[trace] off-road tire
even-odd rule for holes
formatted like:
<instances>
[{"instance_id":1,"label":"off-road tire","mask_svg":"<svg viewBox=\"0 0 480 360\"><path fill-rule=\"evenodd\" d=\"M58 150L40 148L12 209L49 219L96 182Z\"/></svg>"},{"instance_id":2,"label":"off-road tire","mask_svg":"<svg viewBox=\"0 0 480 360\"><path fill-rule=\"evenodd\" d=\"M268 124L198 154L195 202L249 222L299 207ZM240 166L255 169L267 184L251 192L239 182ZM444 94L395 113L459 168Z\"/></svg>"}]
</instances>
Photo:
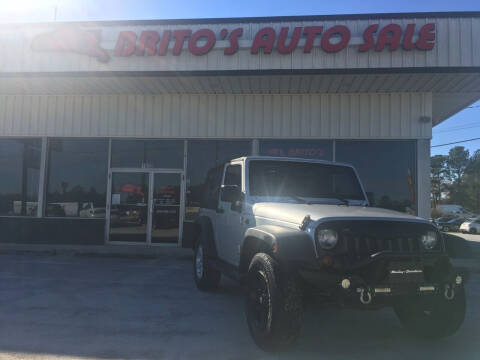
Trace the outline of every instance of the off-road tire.
<instances>
[{"instance_id":1,"label":"off-road tire","mask_svg":"<svg viewBox=\"0 0 480 360\"><path fill-rule=\"evenodd\" d=\"M303 294L295 275L280 271L278 263L270 256L264 253L258 253L251 260L245 283L246 294L245 305L246 318L250 333L255 343L264 351L273 352L284 351L294 344L301 332L303 321Z\"/></svg>"},{"instance_id":2,"label":"off-road tire","mask_svg":"<svg viewBox=\"0 0 480 360\"><path fill-rule=\"evenodd\" d=\"M211 267L209 263L207 255L201 241L198 241L195 246L194 251L193 272L194 278L196 285L200 290L205 291L211 291L217 289L219 285L221 277L221 273L217 270Z\"/></svg>"},{"instance_id":3,"label":"off-road tire","mask_svg":"<svg viewBox=\"0 0 480 360\"><path fill-rule=\"evenodd\" d=\"M443 293L433 296L417 297L403 300L394 305L395 312L403 325L409 332L418 337L426 339L437 339L452 335L460 328L465 318L466 306L465 291L463 286L455 288L455 297L451 300L445 299Z\"/></svg>"}]
</instances>

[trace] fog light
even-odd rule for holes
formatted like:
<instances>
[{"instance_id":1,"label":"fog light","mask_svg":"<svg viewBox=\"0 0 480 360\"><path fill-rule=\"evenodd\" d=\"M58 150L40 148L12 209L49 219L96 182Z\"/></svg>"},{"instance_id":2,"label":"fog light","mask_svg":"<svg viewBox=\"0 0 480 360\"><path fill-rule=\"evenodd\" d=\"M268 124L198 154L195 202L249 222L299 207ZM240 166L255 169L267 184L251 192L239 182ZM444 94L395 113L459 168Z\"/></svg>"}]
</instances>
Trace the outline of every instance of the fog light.
<instances>
[{"instance_id":1,"label":"fog light","mask_svg":"<svg viewBox=\"0 0 480 360\"><path fill-rule=\"evenodd\" d=\"M350 287L351 283L349 279L343 279L341 283L342 288L344 289L348 289Z\"/></svg>"},{"instance_id":2,"label":"fog light","mask_svg":"<svg viewBox=\"0 0 480 360\"><path fill-rule=\"evenodd\" d=\"M455 279L456 286L457 285L461 285L463 280L461 276L459 275L457 275Z\"/></svg>"},{"instance_id":3,"label":"fog light","mask_svg":"<svg viewBox=\"0 0 480 360\"><path fill-rule=\"evenodd\" d=\"M419 289L419 291L423 292L424 291L435 291L435 287L433 286L420 286Z\"/></svg>"}]
</instances>

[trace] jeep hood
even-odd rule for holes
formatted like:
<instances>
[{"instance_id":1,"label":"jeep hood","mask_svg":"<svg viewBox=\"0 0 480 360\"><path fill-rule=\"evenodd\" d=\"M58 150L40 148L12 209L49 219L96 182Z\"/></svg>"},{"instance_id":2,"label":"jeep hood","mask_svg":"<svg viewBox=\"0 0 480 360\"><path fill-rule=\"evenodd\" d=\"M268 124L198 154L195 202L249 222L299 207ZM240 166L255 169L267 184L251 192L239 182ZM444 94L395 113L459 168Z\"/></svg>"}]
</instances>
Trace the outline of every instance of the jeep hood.
<instances>
[{"instance_id":1,"label":"jeep hood","mask_svg":"<svg viewBox=\"0 0 480 360\"><path fill-rule=\"evenodd\" d=\"M370 207L323 204L305 204L283 203L261 202L253 205L252 209L255 216L289 223L300 224L306 215L309 215L314 222L326 218L343 218L348 219L389 220L422 221L427 222L425 219L399 212L385 209Z\"/></svg>"}]
</instances>

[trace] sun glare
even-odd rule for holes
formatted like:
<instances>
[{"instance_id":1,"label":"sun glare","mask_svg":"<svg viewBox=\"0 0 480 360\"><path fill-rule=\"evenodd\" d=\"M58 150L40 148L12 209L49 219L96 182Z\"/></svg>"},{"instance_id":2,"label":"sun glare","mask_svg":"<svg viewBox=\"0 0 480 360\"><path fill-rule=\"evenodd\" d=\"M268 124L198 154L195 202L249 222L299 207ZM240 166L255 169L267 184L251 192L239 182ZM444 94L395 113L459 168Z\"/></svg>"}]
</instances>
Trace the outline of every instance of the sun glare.
<instances>
[{"instance_id":1,"label":"sun glare","mask_svg":"<svg viewBox=\"0 0 480 360\"><path fill-rule=\"evenodd\" d=\"M62 4L64 1L54 0L15 0L13 1L5 1L2 5L2 11L6 11L12 13L21 14L26 12L30 12L34 10L49 8L53 8Z\"/></svg>"},{"instance_id":2,"label":"sun glare","mask_svg":"<svg viewBox=\"0 0 480 360\"><path fill-rule=\"evenodd\" d=\"M6 0L2 3L2 7L0 13L0 23L23 22L50 21L71 16L73 14L78 16L81 12L83 0Z\"/></svg>"}]
</instances>

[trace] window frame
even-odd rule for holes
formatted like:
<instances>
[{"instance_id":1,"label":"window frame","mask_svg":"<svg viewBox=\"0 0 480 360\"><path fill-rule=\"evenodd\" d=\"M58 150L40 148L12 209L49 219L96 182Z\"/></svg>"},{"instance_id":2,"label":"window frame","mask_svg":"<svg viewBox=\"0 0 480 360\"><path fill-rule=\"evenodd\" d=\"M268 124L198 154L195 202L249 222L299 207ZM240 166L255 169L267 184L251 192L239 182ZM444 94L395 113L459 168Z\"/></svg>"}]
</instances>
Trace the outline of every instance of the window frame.
<instances>
[{"instance_id":1,"label":"window frame","mask_svg":"<svg viewBox=\"0 0 480 360\"><path fill-rule=\"evenodd\" d=\"M109 169L139 169L154 170L158 169L163 170L177 170L181 169L185 170L186 166L187 139L171 138L141 138L121 137L118 138L107 138L109 141ZM183 154L181 167L157 167L159 166L144 167L144 165L149 163L142 163L142 166L115 166L113 161L114 149L114 143L129 142L127 141L141 143L145 146L147 142L177 142L182 143ZM147 153L143 154L146 155Z\"/></svg>"},{"instance_id":2,"label":"window frame","mask_svg":"<svg viewBox=\"0 0 480 360\"><path fill-rule=\"evenodd\" d=\"M421 176L418 167L418 145L419 139L403 139L399 138L389 139L354 139L348 138L326 139L313 139L305 138L301 139L265 138L252 137L244 138L181 138L170 138L166 139L152 138L118 137L69 137L47 136L0 136L0 140L5 139L40 139L42 145L38 191L38 206L36 216L6 215L0 215L1 218L22 218L26 219L41 218L46 218L45 213L47 185L48 163L48 142L53 139L70 140L104 139L108 141L108 171L111 171L112 140L182 140L184 143L184 160L183 173L187 179L188 163L188 148L190 141L214 141L221 140L225 141L234 140L239 140L250 141L251 145L250 153L253 157L260 154L260 142L263 140L327 140L332 141L333 145L332 154L332 162L337 162L337 141L354 141L358 142L369 141L383 142L398 141L411 141L414 147L414 158L416 203L415 205L418 213L419 199L419 176ZM106 221L106 218L58 217L47 217L50 219L62 219L86 221ZM247 187L248 183L248 174L243 174L244 182L242 186ZM185 210L187 207L187 184L185 180ZM362 180L359 176L355 166L354 169L361 182L362 188L364 188ZM105 182L108 190L108 173ZM248 172L248 167L246 164L243 171ZM184 222L190 221L184 218Z\"/></svg>"}]
</instances>

